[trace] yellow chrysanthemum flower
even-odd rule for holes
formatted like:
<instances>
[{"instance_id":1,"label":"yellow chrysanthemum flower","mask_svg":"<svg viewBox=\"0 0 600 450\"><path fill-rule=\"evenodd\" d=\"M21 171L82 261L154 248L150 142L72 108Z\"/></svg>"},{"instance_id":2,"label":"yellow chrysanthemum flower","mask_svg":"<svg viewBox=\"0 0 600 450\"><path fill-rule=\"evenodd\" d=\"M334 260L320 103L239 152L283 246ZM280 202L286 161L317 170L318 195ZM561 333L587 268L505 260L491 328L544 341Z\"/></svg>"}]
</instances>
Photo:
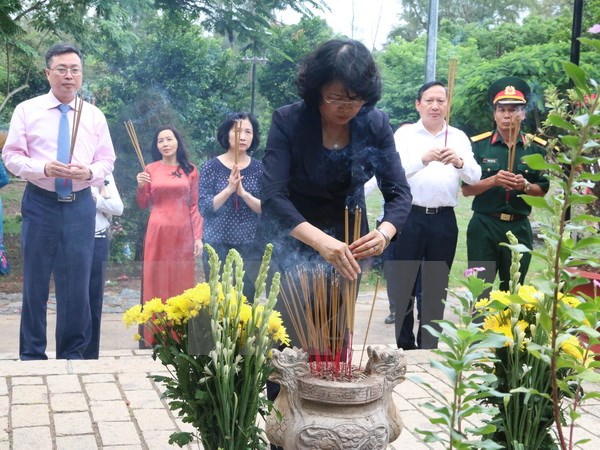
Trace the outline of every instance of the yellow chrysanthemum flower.
<instances>
[{"instance_id":1,"label":"yellow chrysanthemum flower","mask_svg":"<svg viewBox=\"0 0 600 450\"><path fill-rule=\"evenodd\" d=\"M490 292L490 301L495 300L493 301L498 301L507 306L511 303L509 299L508 298L510 294L510 293L506 291L502 291L496 290Z\"/></svg>"},{"instance_id":2,"label":"yellow chrysanthemum flower","mask_svg":"<svg viewBox=\"0 0 600 450\"><path fill-rule=\"evenodd\" d=\"M570 336L567 340L562 343L560 347L561 350L577 359L579 362L583 362L586 366L594 359L589 356L586 359L586 361L583 361L585 352L586 350L582 347L578 338L574 336Z\"/></svg>"},{"instance_id":3,"label":"yellow chrysanthemum flower","mask_svg":"<svg viewBox=\"0 0 600 450\"><path fill-rule=\"evenodd\" d=\"M486 309L490 303L490 301L488 298L484 298L477 301L476 301L474 306L477 311L482 311Z\"/></svg>"}]
</instances>

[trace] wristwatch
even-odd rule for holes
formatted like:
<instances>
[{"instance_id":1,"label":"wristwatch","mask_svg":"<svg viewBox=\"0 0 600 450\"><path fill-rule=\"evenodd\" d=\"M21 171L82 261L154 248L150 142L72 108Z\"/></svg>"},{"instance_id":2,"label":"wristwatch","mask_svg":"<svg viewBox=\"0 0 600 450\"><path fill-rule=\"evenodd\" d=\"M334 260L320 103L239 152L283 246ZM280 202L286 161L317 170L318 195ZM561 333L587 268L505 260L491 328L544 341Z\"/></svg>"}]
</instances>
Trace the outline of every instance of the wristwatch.
<instances>
[{"instance_id":1,"label":"wristwatch","mask_svg":"<svg viewBox=\"0 0 600 450\"><path fill-rule=\"evenodd\" d=\"M530 191L531 187L531 183L527 180L525 180L525 185L523 190L526 194L527 193Z\"/></svg>"}]
</instances>

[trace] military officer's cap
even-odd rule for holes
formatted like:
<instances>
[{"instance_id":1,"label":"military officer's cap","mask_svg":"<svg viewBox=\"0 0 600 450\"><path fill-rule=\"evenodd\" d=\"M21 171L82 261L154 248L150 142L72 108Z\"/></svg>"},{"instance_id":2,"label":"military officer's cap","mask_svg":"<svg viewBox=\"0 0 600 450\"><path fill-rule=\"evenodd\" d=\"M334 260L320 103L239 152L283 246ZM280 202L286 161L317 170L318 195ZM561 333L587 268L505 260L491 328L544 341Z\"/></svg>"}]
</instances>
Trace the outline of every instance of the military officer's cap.
<instances>
[{"instance_id":1,"label":"military officer's cap","mask_svg":"<svg viewBox=\"0 0 600 450\"><path fill-rule=\"evenodd\" d=\"M527 83L520 78L512 76L507 76L496 81L488 88L488 101L494 106L497 104L505 104L522 105L526 104L531 92Z\"/></svg>"}]
</instances>

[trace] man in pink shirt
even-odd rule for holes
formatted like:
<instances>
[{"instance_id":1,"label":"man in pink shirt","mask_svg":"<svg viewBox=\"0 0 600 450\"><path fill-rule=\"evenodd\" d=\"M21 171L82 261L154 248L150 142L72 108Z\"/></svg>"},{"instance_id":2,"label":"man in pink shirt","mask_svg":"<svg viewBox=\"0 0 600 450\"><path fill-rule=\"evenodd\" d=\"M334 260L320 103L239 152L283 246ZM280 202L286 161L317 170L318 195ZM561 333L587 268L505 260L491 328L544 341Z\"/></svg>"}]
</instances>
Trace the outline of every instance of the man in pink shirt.
<instances>
[{"instance_id":1,"label":"man in pink shirt","mask_svg":"<svg viewBox=\"0 0 600 450\"><path fill-rule=\"evenodd\" d=\"M94 242L95 220L95 204L89 187L99 185L114 168L115 155L105 117L97 107L75 98L83 79L82 55L79 49L67 44L56 44L47 51L45 72L50 86L50 92L23 102L15 108L2 156L6 166L12 173L28 181L22 201L22 245L24 260L23 300L20 335L20 359L25 360L46 359L46 317L50 278L54 274L57 308L56 343L56 359L81 359L91 337L91 317L88 292ZM65 142L64 129L59 134L59 124L67 116L69 133L65 139L72 145L70 161L60 162L59 139ZM75 121L75 106L81 118Z\"/></svg>"}]
</instances>

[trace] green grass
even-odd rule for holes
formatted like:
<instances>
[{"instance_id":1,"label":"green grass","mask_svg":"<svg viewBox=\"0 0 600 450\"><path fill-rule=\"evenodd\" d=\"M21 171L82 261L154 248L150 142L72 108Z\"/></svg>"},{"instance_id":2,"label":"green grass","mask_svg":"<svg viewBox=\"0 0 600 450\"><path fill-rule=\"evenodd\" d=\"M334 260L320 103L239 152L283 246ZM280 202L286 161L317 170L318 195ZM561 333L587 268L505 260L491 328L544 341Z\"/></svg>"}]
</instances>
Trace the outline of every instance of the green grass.
<instances>
[{"instance_id":1,"label":"green grass","mask_svg":"<svg viewBox=\"0 0 600 450\"><path fill-rule=\"evenodd\" d=\"M466 230L472 215L471 206L473 197L464 197L459 194L458 203L455 210L459 232L456 252L450 276L449 288L454 289L460 286L458 281L462 278L467 265ZM380 191L376 189L366 199L368 218L370 229L375 228L375 222L380 214L382 197ZM539 275L544 267L544 262L533 257L528 273L528 277ZM543 215L543 212L534 210L530 218L533 221L547 222ZM382 276L377 270L374 274L366 274L366 284L374 284L375 276Z\"/></svg>"}]
</instances>

